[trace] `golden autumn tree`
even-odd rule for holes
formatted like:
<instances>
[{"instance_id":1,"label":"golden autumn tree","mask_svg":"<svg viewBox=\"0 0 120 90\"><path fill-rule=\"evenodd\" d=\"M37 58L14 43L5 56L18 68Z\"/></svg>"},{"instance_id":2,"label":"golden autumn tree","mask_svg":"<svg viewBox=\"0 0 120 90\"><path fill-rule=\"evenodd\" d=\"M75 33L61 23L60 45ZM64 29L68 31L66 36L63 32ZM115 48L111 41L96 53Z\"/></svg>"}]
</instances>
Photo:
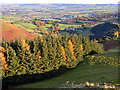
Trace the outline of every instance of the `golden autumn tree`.
<instances>
[{"instance_id":1,"label":"golden autumn tree","mask_svg":"<svg viewBox=\"0 0 120 90\"><path fill-rule=\"evenodd\" d=\"M117 30L114 34L114 36L120 37L119 36L119 32Z\"/></svg>"},{"instance_id":2,"label":"golden autumn tree","mask_svg":"<svg viewBox=\"0 0 120 90\"><path fill-rule=\"evenodd\" d=\"M25 40L21 40L22 44L22 47L25 55L28 55L25 57L29 56L32 56L31 49L30 51L30 46Z\"/></svg>"},{"instance_id":3,"label":"golden autumn tree","mask_svg":"<svg viewBox=\"0 0 120 90\"><path fill-rule=\"evenodd\" d=\"M64 57L64 60L66 60L66 54L63 46L61 46L62 53Z\"/></svg>"},{"instance_id":4,"label":"golden autumn tree","mask_svg":"<svg viewBox=\"0 0 120 90\"><path fill-rule=\"evenodd\" d=\"M22 42L23 47L25 51L30 49L30 45L27 45L29 44L24 41L26 40L21 40Z\"/></svg>"},{"instance_id":5,"label":"golden autumn tree","mask_svg":"<svg viewBox=\"0 0 120 90\"><path fill-rule=\"evenodd\" d=\"M1 49L0 53L0 57L2 64L2 68L4 71L8 70L8 66L5 59L4 52L6 51L1 45L0 47L0 51Z\"/></svg>"},{"instance_id":6,"label":"golden autumn tree","mask_svg":"<svg viewBox=\"0 0 120 90\"><path fill-rule=\"evenodd\" d=\"M83 45L81 43L80 48L80 50L83 51Z\"/></svg>"},{"instance_id":7,"label":"golden autumn tree","mask_svg":"<svg viewBox=\"0 0 120 90\"><path fill-rule=\"evenodd\" d=\"M74 55L74 47L73 49L74 46L71 41L70 39L68 42L70 52L72 53L72 57L76 60L75 56Z\"/></svg>"}]
</instances>

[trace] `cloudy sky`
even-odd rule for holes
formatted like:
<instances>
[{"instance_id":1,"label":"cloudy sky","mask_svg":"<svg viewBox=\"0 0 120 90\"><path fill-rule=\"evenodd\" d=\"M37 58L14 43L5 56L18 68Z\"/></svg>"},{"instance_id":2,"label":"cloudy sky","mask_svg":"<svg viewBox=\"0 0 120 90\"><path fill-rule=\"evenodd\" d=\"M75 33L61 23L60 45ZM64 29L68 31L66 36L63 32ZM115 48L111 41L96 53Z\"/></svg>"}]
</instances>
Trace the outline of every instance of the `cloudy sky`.
<instances>
[{"instance_id":1,"label":"cloudy sky","mask_svg":"<svg viewBox=\"0 0 120 90\"><path fill-rule=\"evenodd\" d=\"M120 0L0 0L0 3L66 3L79 4L118 4L118 3Z\"/></svg>"}]
</instances>

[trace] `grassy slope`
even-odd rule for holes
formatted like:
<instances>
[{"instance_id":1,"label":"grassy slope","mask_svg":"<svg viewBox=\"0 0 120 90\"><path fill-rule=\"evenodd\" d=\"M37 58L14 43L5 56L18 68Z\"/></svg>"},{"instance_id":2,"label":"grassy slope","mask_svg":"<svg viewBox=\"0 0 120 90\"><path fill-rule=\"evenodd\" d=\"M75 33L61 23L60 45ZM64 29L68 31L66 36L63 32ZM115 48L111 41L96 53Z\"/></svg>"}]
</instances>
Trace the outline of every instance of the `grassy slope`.
<instances>
[{"instance_id":1,"label":"grassy slope","mask_svg":"<svg viewBox=\"0 0 120 90\"><path fill-rule=\"evenodd\" d=\"M91 66L87 63L84 63L87 61L83 61L85 62L80 63L76 68L69 71L65 73L60 76L53 78L43 81L31 84L27 84L20 86L17 87L20 88L54 88L62 86L64 84L65 84L66 81L75 82L77 84L81 83L85 83L87 81L96 83L95 82L101 83L106 82L110 82L114 81L112 82L117 83L118 79L118 68L116 67L106 65L98 64L97 64L93 66ZM118 49L116 48L111 49L109 52L105 52L104 56L117 56L117 54L112 54L114 49L114 53L118 53L117 52ZM104 55L102 54L98 54L98 56L100 55Z\"/></svg>"},{"instance_id":2,"label":"grassy slope","mask_svg":"<svg viewBox=\"0 0 120 90\"><path fill-rule=\"evenodd\" d=\"M33 39L35 35L24 30L13 25L2 21L2 38L6 38L9 40L7 41L14 40L17 38L25 39L25 38L29 37L31 39L32 37Z\"/></svg>"},{"instance_id":3,"label":"grassy slope","mask_svg":"<svg viewBox=\"0 0 120 90\"><path fill-rule=\"evenodd\" d=\"M118 71L117 73L118 69L117 68L108 66L100 65L96 65L92 67L87 64L81 63L79 66L72 70L60 76L47 80L31 84L29 84L23 85L18 87L21 88L56 88L61 86L67 81L73 82L73 80L76 84L79 83L85 83L86 81L93 82L98 82L100 83L105 82L109 82L114 81L112 82L117 82L118 78L117 79L118 75Z\"/></svg>"},{"instance_id":4,"label":"grassy slope","mask_svg":"<svg viewBox=\"0 0 120 90\"><path fill-rule=\"evenodd\" d=\"M101 54L97 54L94 56L105 56L109 57L118 56L120 52L120 49L119 51L120 47L116 47L111 49L110 50L105 52L105 53Z\"/></svg>"},{"instance_id":5,"label":"grassy slope","mask_svg":"<svg viewBox=\"0 0 120 90\"><path fill-rule=\"evenodd\" d=\"M20 27L26 30L26 31L33 32L34 32L34 30L37 26L31 23L24 23L21 22L13 24L18 27ZM23 27L26 26L28 27Z\"/></svg>"}]
</instances>

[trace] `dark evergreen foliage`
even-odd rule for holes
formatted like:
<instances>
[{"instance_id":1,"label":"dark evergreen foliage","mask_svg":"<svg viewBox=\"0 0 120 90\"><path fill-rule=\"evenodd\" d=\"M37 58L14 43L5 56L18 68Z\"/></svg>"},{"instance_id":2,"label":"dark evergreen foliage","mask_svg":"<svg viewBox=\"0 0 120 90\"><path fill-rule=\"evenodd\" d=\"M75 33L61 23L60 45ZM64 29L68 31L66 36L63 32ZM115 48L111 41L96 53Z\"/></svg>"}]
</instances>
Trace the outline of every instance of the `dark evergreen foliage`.
<instances>
[{"instance_id":1,"label":"dark evergreen foliage","mask_svg":"<svg viewBox=\"0 0 120 90\"><path fill-rule=\"evenodd\" d=\"M2 47L7 51L5 52L4 53L6 62L7 62L8 67L8 71L4 71L3 77L13 76L16 75L29 74L29 75L33 74L49 72L56 70L60 70L58 69L62 66L66 66L68 68L72 68L76 67L77 64L83 60L83 56L87 55L92 51L96 52L97 53L103 53L103 48L102 44L97 43L96 40L91 40L90 42L90 39L86 37L82 37L82 35L75 35L77 34L72 35L66 34L66 35L52 36L51 35L43 36L41 39L40 37L36 38L33 40L21 40L13 41L10 43L4 40L2 42ZM65 51L62 51L63 50Z\"/></svg>"}]
</instances>

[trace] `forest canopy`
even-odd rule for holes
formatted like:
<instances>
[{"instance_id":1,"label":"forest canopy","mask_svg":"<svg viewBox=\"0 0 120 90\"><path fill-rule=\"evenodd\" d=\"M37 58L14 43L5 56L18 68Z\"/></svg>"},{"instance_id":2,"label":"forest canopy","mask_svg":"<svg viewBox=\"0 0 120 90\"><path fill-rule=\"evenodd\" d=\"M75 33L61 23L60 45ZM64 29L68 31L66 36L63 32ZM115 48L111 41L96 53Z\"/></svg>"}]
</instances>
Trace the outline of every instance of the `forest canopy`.
<instances>
[{"instance_id":1,"label":"forest canopy","mask_svg":"<svg viewBox=\"0 0 120 90\"><path fill-rule=\"evenodd\" d=\"M1 48L4 49L1 53L2 53L2 61L3 59L2 66L2 72L3 77L13 76L15 75L28 74L43 73L55 70L58 70L60 66L64 65L65 66L68 68L72 68L76 67L77 64L82 61L84 56L88 55L92 50L93 53L93 51L97 53L102 53L104 52L102 44L96 42L96 40L90 40L89 38L74 34L74 35L65 34L65 35L54 36L49 35L42 37L34 38L34 40L27 40L29 39L24 40L20 40L12 41L9 43L5 40L2 41L2 45Z\"/></svg>"}]
</instances>

